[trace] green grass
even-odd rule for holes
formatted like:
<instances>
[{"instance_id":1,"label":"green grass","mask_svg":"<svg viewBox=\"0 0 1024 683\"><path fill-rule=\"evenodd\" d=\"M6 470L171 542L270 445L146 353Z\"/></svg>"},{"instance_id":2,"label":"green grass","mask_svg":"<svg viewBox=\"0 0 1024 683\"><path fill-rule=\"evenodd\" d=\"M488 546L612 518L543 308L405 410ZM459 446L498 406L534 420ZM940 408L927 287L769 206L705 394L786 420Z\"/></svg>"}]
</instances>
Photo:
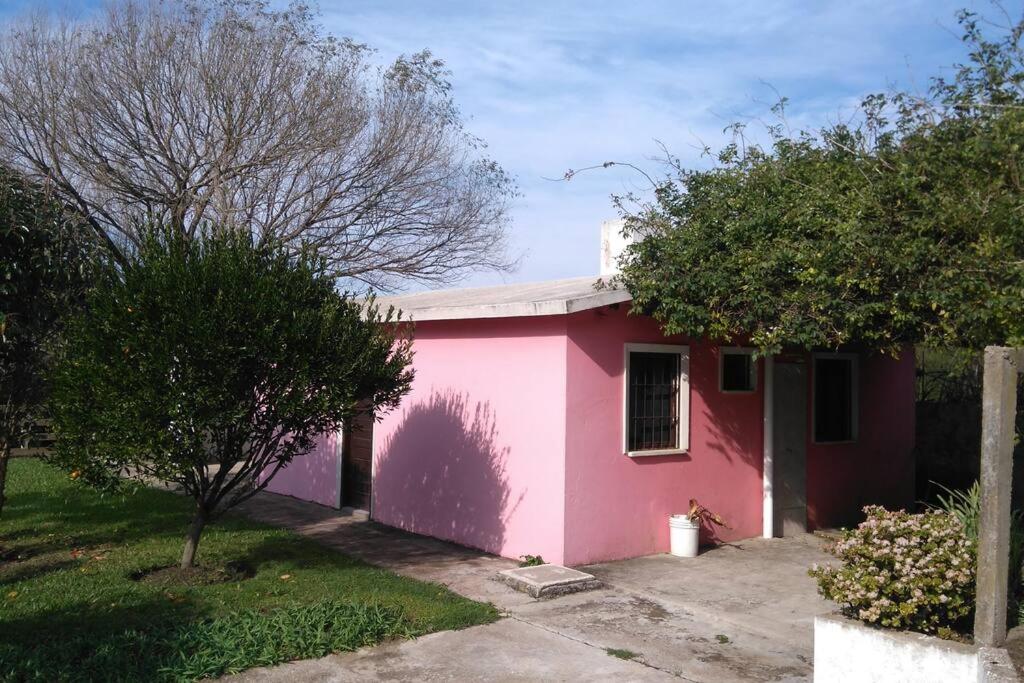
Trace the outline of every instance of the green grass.
<instances>
[{"instance_id":1,"label":"green grass","mask_svg":"<svg viewBox=\"0 0 1024 683\"><path fill-rule=\"evenodd\" d=\"M641 656L641 654L627 649L615 648L605 648L605 652L610 656L629 661L631 661Z\"/></svg>"},{"instance_id":2,"label":"green grass","mask_svg":"<svg viewBox=\"0 0 1024 683\"><path fill-rule=\"evenodd\" d=\"M524 555L519 557L521 560L519 564L520 567L531 567L546 564L542 556L538 555Z\"/></svg>"},{"instance_id":3,"label":"green grass","mask_svg":"<svg viewBox=\"0 0 1024 683\"><path fill-rule=\"evenodd\" d=\"M178 562L188 520L189 500L167 492L147 489L125 496L103 496L72 481L64 474L36 460L13 460L7 486L9 498L0 523L0 680L195 680L289 660L349 650L395 637L405 637L493 621L498 615L494 607L465 599L438 585L407 579L342 555L295 534L235 517L225 518L205 530L197 559L209 569L242 566L250 578L200 585L134 580L139 574Z\"/></svg>"}]
</instances>

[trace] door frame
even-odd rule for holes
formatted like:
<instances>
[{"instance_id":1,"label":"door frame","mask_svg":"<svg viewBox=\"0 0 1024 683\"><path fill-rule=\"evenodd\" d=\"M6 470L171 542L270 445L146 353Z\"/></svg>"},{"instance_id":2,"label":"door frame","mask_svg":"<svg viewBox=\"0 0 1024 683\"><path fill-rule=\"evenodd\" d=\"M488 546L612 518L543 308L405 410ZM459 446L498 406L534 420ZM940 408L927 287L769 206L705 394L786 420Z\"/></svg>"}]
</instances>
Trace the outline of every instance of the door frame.
<instances>
[{"instance_id":1,"label":"door frame","mask_svg":"<svg viewBox=\"0 0 1024 683\"><path fill-rule=\"evenodd\" d=\"M346 501L345 490L345 470L346 460L349 456L352 449L351 434L344 423L336 435L336 442L335 446L336 458L337 502L337 509L349 508L372 515L373 499L372 493L375 467L374 460L374 444L376 421L371 413L369 413L366 428L369 434L369 486L370 492L367 498L365 508L355 506Z\"/></svg>"},{"instance_id":2,"label":"door frame","mask_svg":"<svg viewBox=\"0 0 1024 683\"><path fill-rule=\"evenodd\" d=\"M774 393L776 357L768 354L764 359L763 403L763 420L762 513L762 538L777 538L775 525L777 500L774 494L775 460L774 445L775 423ZM800 360L807 368L805 379L808 383L805 390L807 403L813 401L812 388L810 384L813 373L813 358L811 354L800 355ZM805 415L805 467L806 469L807 448L812 445L810 437L813 426L809 415ZM805 503L807 495L805 478ZM788 354L783 354L787 357L793 357Z\"/></svg>"},{"instance_id":3,"label":"door frame","mask_svg":"<svg viewBox=\"0 0 1024 683\"><path fill-rule=\"evenodd\" d=\"M341 428L334 433L334 459L336 468L335 479L338 484L338 502L337 507L340 511L344 504L345 492L342 479L345 475L342 460L345 456L345 426L343 423Z\"/></svg>"}]
</instances>

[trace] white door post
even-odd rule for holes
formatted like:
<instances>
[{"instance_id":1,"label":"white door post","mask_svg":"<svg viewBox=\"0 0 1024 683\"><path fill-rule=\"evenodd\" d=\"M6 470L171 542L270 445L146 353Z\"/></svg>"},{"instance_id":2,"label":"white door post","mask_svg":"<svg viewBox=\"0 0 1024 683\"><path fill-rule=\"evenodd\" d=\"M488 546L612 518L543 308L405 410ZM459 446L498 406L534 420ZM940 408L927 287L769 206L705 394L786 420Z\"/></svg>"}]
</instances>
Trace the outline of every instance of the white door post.
<instances>
[{"instance_id":1,"label":"white door post","mask_svg":"<svg viewBox=\"0 0 1024 683\"><path fill-rule=\"evenodd\" d=\"M774 537L773 458L774 418L774 357L768 354L764 359L763 408L763 538L770 538Z\"/></svg>"}]
</instances>

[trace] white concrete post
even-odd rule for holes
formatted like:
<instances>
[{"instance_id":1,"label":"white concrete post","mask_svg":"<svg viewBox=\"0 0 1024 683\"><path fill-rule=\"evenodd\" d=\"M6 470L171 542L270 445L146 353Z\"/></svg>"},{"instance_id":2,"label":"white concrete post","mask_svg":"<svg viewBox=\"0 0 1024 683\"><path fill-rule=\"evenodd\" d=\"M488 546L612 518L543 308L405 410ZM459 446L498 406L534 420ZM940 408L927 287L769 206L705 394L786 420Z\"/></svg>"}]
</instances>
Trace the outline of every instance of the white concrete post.
<instances>
[{"instance_id":1,"label":"white concrete post","mask_svg":"<svg viewBox=\"0 0 1024 683\"><path fill-rule=\"evenodd\" d=\"M625 224L624 220L608 220L601 223L600 269L598 273L602 276L613 276L619 273L618 259L632 240L623 235L623 229Z\"/></svg>"},{"instance_id":2,"label":"white concrete post","mask_svg":"<svg viewBox=\"0 0 1024 683\"><path fill-rule=\"evenodd\" d=\"M986 347L984 358L982 433L980 472L980 512L978 537L975 623L974 628L975 643L986 646L1001 646L1005 640L1006 633L1012 465L1015 432L1016 394L1019 355L1017 350L1003 347Z\"/></svg>"}]
</instances>

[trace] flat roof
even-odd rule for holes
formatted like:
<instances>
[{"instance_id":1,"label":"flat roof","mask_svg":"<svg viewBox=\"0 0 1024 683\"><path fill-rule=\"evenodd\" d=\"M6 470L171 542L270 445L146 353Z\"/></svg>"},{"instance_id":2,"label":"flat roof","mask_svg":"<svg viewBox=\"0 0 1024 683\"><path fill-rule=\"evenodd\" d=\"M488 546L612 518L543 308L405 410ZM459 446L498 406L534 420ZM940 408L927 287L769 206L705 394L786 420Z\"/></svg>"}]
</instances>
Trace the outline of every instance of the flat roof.
<instances>
[{"instance_id":1,"label":"flat roof","mask_svg":"<svg viewBox=\"0 0 1024 683\"><path fill-rule=\"evenodd\" d=\"M596 276L574 278L531 283L522 283L484 287L428 291L403 295L378 297L377 302L383 310L391 306L403 311L403 317L416 321L561 315L631 301L631 295L624 289L598 285L605 281Z\"/></svg>"}]
</instances>

